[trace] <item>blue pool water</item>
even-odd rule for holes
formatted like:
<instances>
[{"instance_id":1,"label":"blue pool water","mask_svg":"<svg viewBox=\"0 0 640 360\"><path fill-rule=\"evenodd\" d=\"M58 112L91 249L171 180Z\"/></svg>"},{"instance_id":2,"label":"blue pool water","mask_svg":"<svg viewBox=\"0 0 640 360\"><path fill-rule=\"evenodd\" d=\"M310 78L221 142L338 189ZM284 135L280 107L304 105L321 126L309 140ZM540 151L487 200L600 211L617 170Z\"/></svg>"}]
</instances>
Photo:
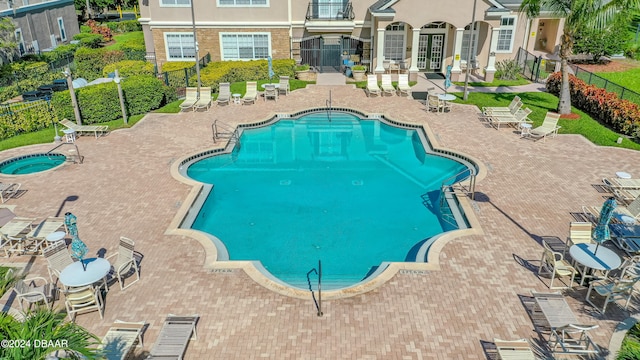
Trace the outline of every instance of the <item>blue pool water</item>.
<instances>
[{"instance_id":1,"label":"blue pool water","mask_svg":"<svg viewBox=\"0 0 640 360\"><path fill-rule=\"evenodd\" d=\"M9 159L0 163L0 173L12 175L21 175L35 173L51 169L60 165L65 162L66 158L64 155L60 154L51 153L49 154L32 154Z\"/></svg>"},{"instance_id":2,"label":"blue pool water","mask_svg":"<svg viewBox=\"0 0 640 360\"><path fill-rule=\"evenodd\" d=\"M307 287L307 272L322 261L323 288L345 287L359 282L383 262L413 261L411 255L417 245L436 235L454 228L442 219L439 213L439 195L442 182L466 169L465 165L450 159L427 154L416 131L392 127L376 120L362 120L350 114L333 112L329 122L326 113L307 115L296 120L281 120L271 126L243 131L240 143L232 153L205 158L190 165L187 171L189 178L215 185L191 227L215 235L226 245L231 260L259 260L272 275L296 287Z\"/></svg>"}]
</instances>

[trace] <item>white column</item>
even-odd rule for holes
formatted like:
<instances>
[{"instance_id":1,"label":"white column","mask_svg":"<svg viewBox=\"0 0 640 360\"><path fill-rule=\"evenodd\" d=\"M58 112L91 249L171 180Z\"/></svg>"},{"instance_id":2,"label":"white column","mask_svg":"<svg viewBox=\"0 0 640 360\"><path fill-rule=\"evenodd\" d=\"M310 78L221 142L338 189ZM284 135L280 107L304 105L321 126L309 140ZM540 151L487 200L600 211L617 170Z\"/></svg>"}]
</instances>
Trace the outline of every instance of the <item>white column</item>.
<instances>
[{"instance_id":1,"label":"white column","mask_svg":"<svg viewBox=\"0 0 640 360\"><path fill-rule=\"evenodd\" d=\"M412 45L411 62L409 70L409 72L418 72L419 70L417 66L418 49L419 45L420 28L418 28L414 27L413 30Z\"/></svg>"},{"instance_id":2,"label":"white column","mask_svg":"<svg viewBox=\"0 0 640 360\"><path fill-rule=\"evenodd\" d=\"M456 31L454 47L454 51L453 64L452 71L456 72L461 72L460 63L461 63L462 53L461 55L462 47L462 42L464 30L464 28L457 28Z\"/></svg>"},{"instance_id":3,"label":"white column","mask_svg":"<svg viewBox=\"0 0 640 360\"><path fill-rule=\"evenodd\" d=\"M385 28L377 28L377 35L376 54L377 52L376 58L376 62L375 73L382 73L385 71L383 66L384 54L384 46Z\"/></svg>"},{"instance_id":4,"label":"white column","mask_svg":"<svg viewBox=\"0 0 640 360\"><path fill-rule=\"evenodd\" d=\"M495 66L496 59L495 54L495 53L497 49L497 42L499 35L499 29L495 28L494 27L491 33L490 47L488 60L486 70L489 71L496 71Z\"/></svg>"}]
</instances>

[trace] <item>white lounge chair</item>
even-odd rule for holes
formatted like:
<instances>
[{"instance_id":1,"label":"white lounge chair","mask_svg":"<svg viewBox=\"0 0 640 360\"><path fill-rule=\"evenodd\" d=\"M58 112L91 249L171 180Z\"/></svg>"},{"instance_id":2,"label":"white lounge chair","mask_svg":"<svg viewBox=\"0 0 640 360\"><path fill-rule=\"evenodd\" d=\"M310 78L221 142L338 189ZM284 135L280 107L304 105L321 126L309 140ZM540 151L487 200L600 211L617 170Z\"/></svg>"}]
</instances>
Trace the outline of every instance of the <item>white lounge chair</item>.
<instances>
[{"instance_id":1,"label":"white lounge chair","mask_svg":"<svg viewBox=\"0 0 640 360\"><path fill-rule=\"evenodd\" d=\"M254 104L256 100L258 95L257 90L257 82L253 81L250 81L246 82L246 92L243 98L242 97L243 103L244 105L249 104Z\"/></svg>"},{"instance_id":2,"label":"white lounge chair","mask_svg":"<svg viewBox=\"0 0 640 360\"><path fill-rule=\"evenodd\" d=\"M75 131L77 135L89 134L93 133L96 138L100 136L105 134L109 129L107 125L79 125L67 119L64 119L59 121L60 124L66 127Z\"/></svg>"},{"instance_id":3,"label":"white lounge chair","mask_svg":"<svg viewBox=\"0 0 640 360\"><path fill-rule=\"evenodd\" d=\"M0 200L4 203L9 199L17 195L19 188L20 190L21 184L19 183L0 183Z\"/></svg>"},{"instance_id":4,"label":"white lounge chair","mask_svg":"<svg viewBox=\"0 0 640 360\"><path fill-rule=\"evenodd\" d=\"M545 140L548 135L555 136L561 127L557 125L558 121L560 117L560 114L551 112L547 112L541 126L535 128L530 130L530 136L537 140L541 139Z\"/></svg>"},{"instance_id":5,"label":"white lounge chair","mask_svg":"<svg viewBox=\"0 0 640 360\"><path fill-rule=\"evenodd\" d=\"M369 97L373 95L377 95L377 96L381 95L381 91L378 85L377 78L377 77L378 76L370 74L372 75L367 75L367 82L366 91Z\"/></svg>"},{"instance_id":6,"label":"white lounge chair","mask_svg":"<svg viewBox=\"0 0 640 360\"><path fill-rule=\"evenodd\" d=\"M185 110L192 109L198 100L198 93L197 88L193 87L187 87L185 91L185 100L179 105L180 109Z\"/></svg>"},{"instance_id":7,"label":"white lounge chair","mask_svg":"<svg viewBox=\"0 0 640 360\"><path fill-rule=\"evenodd\" d=\"M393 96L395 92L395 89L392 84L391 75L389 74L382 74L381 77L382 81L381 86L383 93L383 95L386 94Z\"/></svg>"},{"instance_id":8,"label":"white lounge chair","mask_svg":"<svg viewBox=\"0 0 640 360\"><path fill-rule=\"evenodd\" d=\"M218 105L228 105L230 102L231 98L230 83L226 82L224 83L220 83L219 86L219 93L216 101Z\"/></svg>"},{"instance_id":9,"label":"white lounge chair","mask_svg":"<svg viewBox=\"0 0 640 360\"><path fill-rule=\"evenodd\" d=\"M103 356L108 360L124 360L128 358L134 347L143 347L143 343L142 332L145 326L145 322L127 322L116 320L106 333L102 340L100 347Z\"/></svg>"},{"instance_id":10,"label":"white lounge chair","mask_svg":"<svg viewBox=\"0 0 640 360\"><path fill-rule=\"evenodd\" d=\"M198 109L206 108L208 110L210 107L212 99L211 91L211 87L201 87L200 90L200 96L194 105L193 104L194 111Z\"/></svg>"},{"instance_id":11,"label":"white lounge chair","mask_svg":"<svg viewBox=\"0 0 640 360\"><path fill-rule=\"evenodd\" d=\"M535 356L528 341L526 339L514 340L506 340L494 339L494 343L496 347L498 354L500 360L535 360Z\"/></svg>"},{"instance_id":12,"label":"white lounge chair","mask_svg":"<svg viewBox=\"0 0 640 360\"><path fill-rule=\"evenodd\" d=\"M517 126L523 123L531 123L532 121L528 119L529 114L531 114L532 110L528 108L518 110L514 115L505 113L501 114L493 115L488 116L489 123L497 129L499 129L500 125L504 125Z\"/></svg>"},{"instance_id":13,"label":"white lounge chair","mask_svg":"<svg viewBox=\"0 0 640 360\"><path fill-rule=\"evenodd\" d=\"M150 356L146 359L165 359L169 358L181 360L190 340L191 339L197 339L196 325L199 315L187 316L183 316L169 315L166 319L155 344L150 352Z\"/></svg>"},{"instance_id":14,"label":"white lounge chair","mask_svg":"<svg viewBox=\"0 0 640 360\"><path fill-rule=\"evenodd\" d=\"M290 91L289 80L289 76L280 76L279 79L279 85L278 90L279 94L288 95Z\"/></svg>"},{"instance_id":15,"label":"white lounge chair","mask_svg":"<svg viewBox=\"0 0 640 360\"><path fill-rule=\"evenodd\" d=\"M402 96L403 93L409 97L413 97L412 96L411 86L409 85L408 74L400 74L398 77L398 84L397 86L398 96Z\"/></svg>"},{"instance_id":16,"label":"white lounge chair","mask_svg":"<svg viewBox=\"0 0 640 360\"><path fill-rule=\"evenodd\" d=\"M513 114L522 107L523 103L522 104L521 99L517 94L512 100L510 104L506 107L482 107L482 113L486 116L493 115L491 114L508 113Z\"/></svg>"}]
</instances>

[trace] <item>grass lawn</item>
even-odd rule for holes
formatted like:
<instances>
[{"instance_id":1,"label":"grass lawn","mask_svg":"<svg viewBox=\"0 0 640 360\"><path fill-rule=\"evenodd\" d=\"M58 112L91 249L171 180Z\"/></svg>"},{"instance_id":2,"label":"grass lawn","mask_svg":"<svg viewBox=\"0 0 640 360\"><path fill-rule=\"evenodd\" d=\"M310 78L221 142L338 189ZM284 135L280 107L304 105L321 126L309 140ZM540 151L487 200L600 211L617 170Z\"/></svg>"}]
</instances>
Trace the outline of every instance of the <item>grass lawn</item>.
<instances>
[{"instance_id":1,"label":"grass lawn","mask_svg":"<svg viewBox=\"0 0 640 360\"><path fill-rule=\"evenodd\" d=\"M616 84L620 85L636 92L640 93L640 67L620 72L612 72L596 73L597 75L610 81Z\"/></svg>"},{"instance_id":2,"label":"grass lawn","mask_svg":"<svg viewBox=\"0 0 640 360\"><path fill-rule=\"evenodd\" d=\"M128 42L135 42L139 43L144 44L144 39L142 31L133 31L135 32L130 32L119 34L114 36L115 43L105 47L106 48L112 50L119 50L122 44Z\"/></svg>"},{"instance_id":3,"label":"grass lawn","mask_svg":"<svg viewBox=\"0 0 640 360\"><path fill-rule=\"evenodd\" d=\"M469 82L468 86L477 87L490 87L511 86L515 86L524 85L532 83L528 80L521 77L516 80L504 80L496 79L492 82ZM464 86L464 82L454 82L452 83L458 86Z\"/></svg>"},{"instance_id":4,"label":"grass lawn","mask_svg":"<svg viewBox=\"0 0 640 360\"><path fill-rule=\"evenodd\" d=\"M18 135L5 140L0 141L0 151L17 147L36 144L51 143L53 147L53 141L55 134L54 127L50 127L38 131L25 134ZM108 125L110 130L110 131L122 128L129 128L136 124L144 115L129 116L127 125L124 124L122 119L116 120L109 122L99 124L101 125ZM58 126L59 135L63 136L61 130L65 128L64 126Z\"/></svg>"},{"instance_id":5,"label":"grass lawn","mask_svg":"<svg viewBox=\"0 0 640 360\"><path fill-rule=\"evenodd\" d=\"M575 120L564 119L560 119L558 123L561 127L559 131L560 134L580 134L595 144L605 146L612 146L640 150L640 144L623 137L623 142L617 145L616 141L620 135L606 127L583 112L575 108L571 108L573 112L580 115L580 118ZM558 104L558 98L552 94L546 93L530 92L532 93L518 93L526 107L530 108L533 111L529 117L533 122L533 128L541 125L547 111L555 111ZM516 94L504 93L488 93L470 92L467 101L461 100L463 93L453 93L459 98L454 102L465 104L474 104L479 108L491 106L497 106L506 107Z\"/></svg>"}]
</instances>

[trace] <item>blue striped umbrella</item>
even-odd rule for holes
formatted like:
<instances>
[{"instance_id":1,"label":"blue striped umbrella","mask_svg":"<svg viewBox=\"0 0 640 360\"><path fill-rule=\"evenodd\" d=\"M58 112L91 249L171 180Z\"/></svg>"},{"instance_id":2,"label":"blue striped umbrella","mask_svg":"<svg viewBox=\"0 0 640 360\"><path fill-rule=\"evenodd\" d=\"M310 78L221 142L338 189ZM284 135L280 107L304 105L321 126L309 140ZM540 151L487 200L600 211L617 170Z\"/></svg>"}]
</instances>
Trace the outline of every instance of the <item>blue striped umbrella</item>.
<instances>
[{"instance_id":1,"label":"blue striped umbrella","mask_svg":"<svg viewBox=\"0 0 640 360\"><path fill-rule=\"evenodd\" d=\"M611 197L605 201L600 212L598 223L595 228L593 232L593 240L597 242L596 252L598 245L610 239L609 223L613 215L615 209L617 205L615 198Z\"/></svg>"}]
</instances>

